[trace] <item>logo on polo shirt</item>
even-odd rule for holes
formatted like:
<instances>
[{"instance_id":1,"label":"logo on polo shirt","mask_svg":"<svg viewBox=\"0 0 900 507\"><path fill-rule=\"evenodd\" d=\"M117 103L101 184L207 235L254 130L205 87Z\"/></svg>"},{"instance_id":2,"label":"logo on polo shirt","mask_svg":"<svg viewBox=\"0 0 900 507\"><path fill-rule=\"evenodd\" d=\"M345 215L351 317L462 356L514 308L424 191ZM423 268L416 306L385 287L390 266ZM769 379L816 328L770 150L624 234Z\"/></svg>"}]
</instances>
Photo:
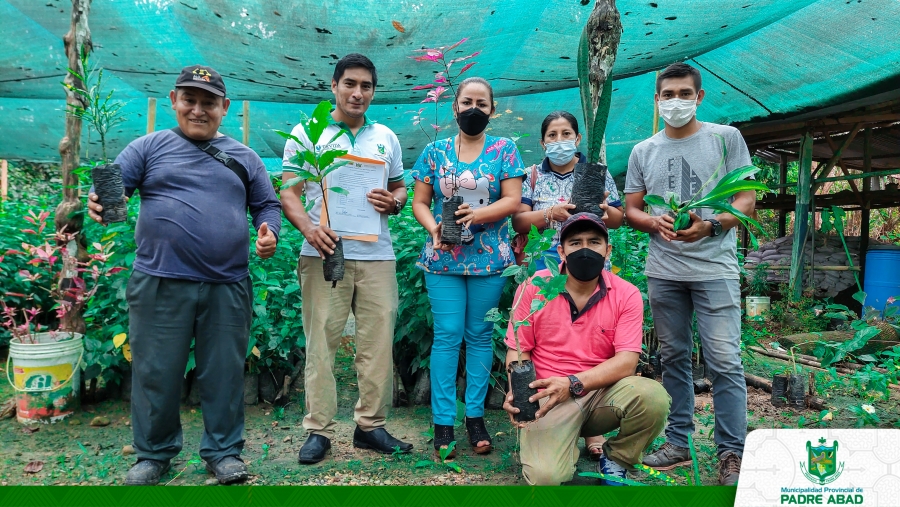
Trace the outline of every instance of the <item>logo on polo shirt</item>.
<instances>
[{"instance_id":1,"label":"logo on polo shirt","mask_svg":"<svg viewBox=\"0 0 900 507\"><path fill-rule=\"evenodd\" d=\"M378 153L384 155L385 153L385 146L382 144L377 144Z\"/></svg>"}]
</instances>

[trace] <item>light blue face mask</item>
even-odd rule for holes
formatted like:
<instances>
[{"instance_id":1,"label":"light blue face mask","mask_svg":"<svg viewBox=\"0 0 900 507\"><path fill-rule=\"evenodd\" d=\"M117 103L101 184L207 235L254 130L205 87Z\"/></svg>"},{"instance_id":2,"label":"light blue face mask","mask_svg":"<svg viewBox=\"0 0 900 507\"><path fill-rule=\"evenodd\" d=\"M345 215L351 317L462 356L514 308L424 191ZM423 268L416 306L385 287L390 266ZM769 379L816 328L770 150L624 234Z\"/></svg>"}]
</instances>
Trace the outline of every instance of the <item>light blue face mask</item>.
<instances>
[{"instance_id":1,"label":"light blue face mask","mask_svg":"<svg viewBox=\"0 0 900 507\"><path fill-rule=\"evenodd\" d=\"M564 140L547 144L545 146L547 156L552 164L556 166L563 166L570 162L574 156L577 150L577 148L574 140Z\"/></svg>"}]
</instances>

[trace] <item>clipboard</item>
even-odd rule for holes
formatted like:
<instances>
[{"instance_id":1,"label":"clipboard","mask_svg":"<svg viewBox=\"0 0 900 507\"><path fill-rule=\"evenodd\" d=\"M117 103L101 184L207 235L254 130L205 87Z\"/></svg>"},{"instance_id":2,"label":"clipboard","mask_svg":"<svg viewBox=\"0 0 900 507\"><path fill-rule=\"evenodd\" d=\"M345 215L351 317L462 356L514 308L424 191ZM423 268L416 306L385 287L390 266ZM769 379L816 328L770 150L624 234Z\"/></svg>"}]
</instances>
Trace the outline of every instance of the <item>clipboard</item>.
<instances>
[{"instance_id":1,"label":"clipboard","mask_svg":"<svg viewBox=\"0 0 900 507\"><path fill-rule=\"evenodd\" d=\"M353 162L357 162L374 165L381 165L384 169L384 173L383 180L386 185L387 179L387 166L385 161L373 159L348 154L341 157L337 157L335 161L346 160ZM341 235L341 239L345 239L368 242L377 242L380 236L373 234L357 234L353 235ZM328 218L327 203L327 199L328 191L326 190L323 197L321 216ZM328 176L326 176L323 185L326 189L330 186L328 183Z\"/></svg>"}]
</instances>

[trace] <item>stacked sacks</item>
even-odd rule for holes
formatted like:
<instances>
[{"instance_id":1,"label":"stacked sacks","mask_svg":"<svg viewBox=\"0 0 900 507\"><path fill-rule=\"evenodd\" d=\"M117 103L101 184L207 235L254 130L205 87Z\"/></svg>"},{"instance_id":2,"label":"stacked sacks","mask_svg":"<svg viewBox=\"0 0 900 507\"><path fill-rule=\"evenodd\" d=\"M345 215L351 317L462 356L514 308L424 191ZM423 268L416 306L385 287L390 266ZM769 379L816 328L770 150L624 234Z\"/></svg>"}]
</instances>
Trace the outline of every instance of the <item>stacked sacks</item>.
<instances>
[{"instance_id":1,"label":"stacked sacks","mask_svg":"<svg viewBox=\"0 0 900 507\"><path fill-rule=\"evenodd\" d=\"M786 236L761 245L757 251L746 254L744 269L751 272L759 263L767 263L771 266L790 266L793 246L793 236ZM815 296L820 298L836 296L840 292L856 285L853 271L817 271L813 272L813 284L816 289ZM847 258L840 237L816 235L815 242L815 256L813 264L817 266L848 266ZM768 271L767 281L774 285L789 282L790 273L789 269ZM847 246L851 255L853 266L859 266L859 237L846 237ZM812 235L811 234L803 251L804 265L809 265L813 255ZM804 273L804 286L810 273L805 268ZM870 239L870 245L879 244L879 242Z\"/></svg>"}]
</instances>

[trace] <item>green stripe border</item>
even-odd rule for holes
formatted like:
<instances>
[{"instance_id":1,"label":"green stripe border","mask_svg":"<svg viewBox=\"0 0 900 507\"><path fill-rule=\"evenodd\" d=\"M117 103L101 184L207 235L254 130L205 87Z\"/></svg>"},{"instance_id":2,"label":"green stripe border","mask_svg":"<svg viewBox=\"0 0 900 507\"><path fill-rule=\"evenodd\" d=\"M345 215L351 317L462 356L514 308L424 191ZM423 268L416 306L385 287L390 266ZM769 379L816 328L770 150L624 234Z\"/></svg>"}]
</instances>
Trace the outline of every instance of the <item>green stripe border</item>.
<instances>
[{"instance_id":1,"label":"green stripe border","mask_svg":"<svg viewBox=\"0 0 900 507\"><path fill-rule=\"evenodd\" d=\"M380 506L489 507L507 506L524 507L545 507L588 506L618 507L643 506L663 507L690 506L695 507L734 506L736 487L702 486L666 487L662 486L636 487L567 486L561 487L493 486L361 486L331 487L313 486L183 487L69 486L0 486L0 505L11 507L37 507L82 506L86 507L201 506L321 506L376 507Z\"/></svg>"}]
</instances>

